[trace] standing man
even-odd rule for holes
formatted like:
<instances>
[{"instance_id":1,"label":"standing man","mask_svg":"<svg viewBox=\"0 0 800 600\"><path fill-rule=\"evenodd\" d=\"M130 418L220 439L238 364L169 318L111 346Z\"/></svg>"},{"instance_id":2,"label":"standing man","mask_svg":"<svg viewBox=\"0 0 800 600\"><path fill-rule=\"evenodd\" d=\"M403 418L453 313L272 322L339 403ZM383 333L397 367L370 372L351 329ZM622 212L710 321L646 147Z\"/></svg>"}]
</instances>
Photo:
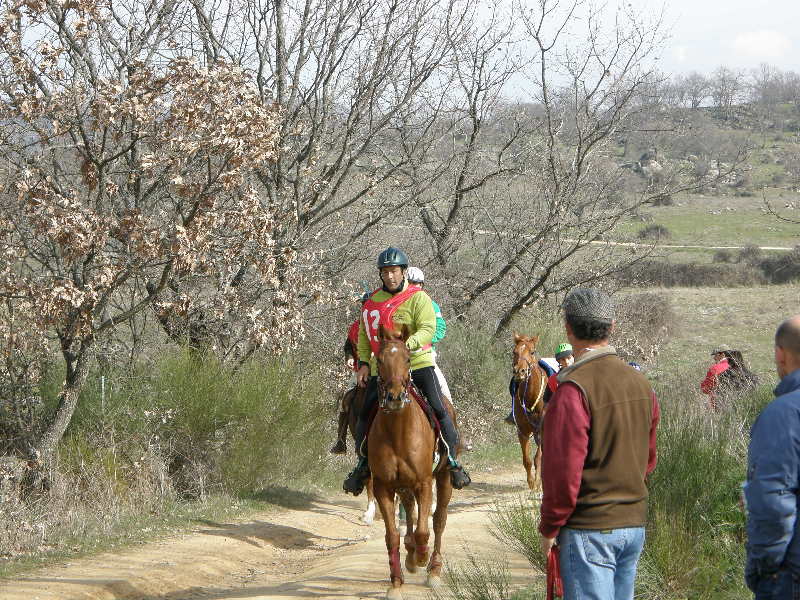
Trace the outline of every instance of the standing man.
<instances>
[{"instance_id":1,"label":"standing man","mask_svg":"<svg viewBox=\"0 0 800 600\"><path fill-rule=\"evenodd\" d=\"M656 464L655 440L660 408L647 378L619 358L608 340L614 325L614 305L606 293L593 288L574 288L563 302L566 335L573 349L575 363L558 373L559 385L545 413L543 429L543 492L540 527L542 551L547 555L555 543L560 548L559 563L564 589L564 600L632 600L637 562L643 547L648 491L644 481Z\"/></svg>"},{"instance_id":2,"label":"standing man","mask_svg":"<svg viewBox=\"0 0 800 600\"><path fill-rule=\"evenodd\" d=\"M755 594L755 600L800 598L800 542L798 512L800 477L800 314L783 322L776 331L774 355L777 371L781 381L774 391L776 398L765 408L752 426L748 457L747 479L744 488L747 510L747 556L745 570L746 583Z\"/></svg>"}]
</instances>

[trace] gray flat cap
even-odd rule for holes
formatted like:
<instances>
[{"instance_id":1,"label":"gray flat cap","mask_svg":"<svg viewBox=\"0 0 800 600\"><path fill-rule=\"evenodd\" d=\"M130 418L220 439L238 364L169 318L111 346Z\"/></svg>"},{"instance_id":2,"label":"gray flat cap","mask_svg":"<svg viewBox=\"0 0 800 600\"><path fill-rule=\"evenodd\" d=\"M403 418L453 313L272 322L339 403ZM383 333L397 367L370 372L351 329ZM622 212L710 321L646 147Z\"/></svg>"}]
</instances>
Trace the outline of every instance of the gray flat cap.
<instances>
[{"instance_id":1,"label":"gray flat cap","mask_svg":"<svg viewBox=\"0 0 800 600\"><path fill-rule=\"evenodd\" d=\"M595 288L588 288L578 287L570 291L565 298L562 307L565 313L571 316L588 319L610 322L614 320L614 304L610 297L604 292Z\"/></svg>"}]
</instances>

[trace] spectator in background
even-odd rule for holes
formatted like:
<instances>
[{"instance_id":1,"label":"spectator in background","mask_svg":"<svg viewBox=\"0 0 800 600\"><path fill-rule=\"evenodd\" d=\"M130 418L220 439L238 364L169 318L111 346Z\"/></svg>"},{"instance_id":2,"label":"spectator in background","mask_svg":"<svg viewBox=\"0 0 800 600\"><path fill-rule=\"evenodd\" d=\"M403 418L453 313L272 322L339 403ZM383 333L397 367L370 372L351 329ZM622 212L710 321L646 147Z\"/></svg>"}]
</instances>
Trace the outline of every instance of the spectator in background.
<instances>
[{"instance_id":1,"label":"spectator in background","mask_svg":"<svg viewBox=\"0 0 800 600\"><path fill-rule=\"evenodd\" d=\"M798 509L800 482L800 314L785 321L778 327L775 337L774 357L780 382L774 391L776 398L767 405L752 426L748 455L747 480L743 487L747 510L747 534L745 580L757 600L800 598L800 543Z\"/></svg>"},{"instance_id":2,"label":"spectator in background","mask_svg":"<svg viewBox=\"0 0 800 600\"><path fill-rule=\"evenodd\" d=\"M540 526L542 552L548 554L557 542L564 600L632 600L638 561L643 548L648 494L645 479L656 465L656 428L659 418L659 408L649 380L618 357L608 340L614 325L614 306L607 294L593 288L575 288L564 299L565 330L575 357L574 364L561 370L557 377L559 384L544 415L542 476L543 488Z\"/></svg>"},{"instance_id":3,"label":"spectator in background","mask_svg":"<svg viewBox=\"0 0 800 600\"><path fill-rule=\"evenodd\" d=\"M716 395L718 376L729 368L728 359L725 353L730 351L729 347L723 345L716 348L711 354L713 358L713 362L700 386L701 391L709 396L709 400L710 406L713 410L717 409Z\"/></svg>"}]
</instances>

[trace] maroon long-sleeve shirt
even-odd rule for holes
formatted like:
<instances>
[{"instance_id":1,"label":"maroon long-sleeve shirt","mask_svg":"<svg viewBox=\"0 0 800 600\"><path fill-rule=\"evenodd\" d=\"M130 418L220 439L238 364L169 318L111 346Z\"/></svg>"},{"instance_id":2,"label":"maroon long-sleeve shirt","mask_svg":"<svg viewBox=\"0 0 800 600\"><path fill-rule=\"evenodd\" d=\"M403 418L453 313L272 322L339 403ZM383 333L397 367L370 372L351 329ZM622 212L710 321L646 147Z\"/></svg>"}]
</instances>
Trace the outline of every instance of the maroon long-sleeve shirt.
<instances>
[{"instance_id":1,"label":"maroon long-sleeve shirt","mask_svg":"<svg viewBox=\"0 0 800 600\"><path fill-rule=\"evenodd\" d=\"M580 388L573 383L567 382L559 385L547 408L543 436L545 447L542 458L543 484L543 495L539 531L545 537L554 538L569 519L575 508L580 487L584 463L587 456L591 418L586 401ZM650 433L648 465L646 470L647 476L654 470L657 462L656 447L656 429L660 416L660 410L654 391L652 397L653 406Z\"/></svg>"}]
</instances>

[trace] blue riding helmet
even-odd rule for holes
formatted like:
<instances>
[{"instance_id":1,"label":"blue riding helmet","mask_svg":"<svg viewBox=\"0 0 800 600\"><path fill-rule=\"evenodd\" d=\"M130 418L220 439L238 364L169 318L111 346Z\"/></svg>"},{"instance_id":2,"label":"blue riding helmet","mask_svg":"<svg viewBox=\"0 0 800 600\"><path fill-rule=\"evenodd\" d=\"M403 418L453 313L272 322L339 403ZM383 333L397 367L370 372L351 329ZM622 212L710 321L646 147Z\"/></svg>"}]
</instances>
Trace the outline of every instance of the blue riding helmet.
<instances>
[{"instance_id":1,"label":"blue riding helmet","mask_svg":"<svg viewBox=\"0 0 800 600\"><path fill-rule=\"evenodd\" d=\"M389 247L380 253L377 260L377 267L380 269L385 267L398 266L402 268L407 268L409 263L407 255L400 249L393 247Z\"/></svg>"}]
</instances>

